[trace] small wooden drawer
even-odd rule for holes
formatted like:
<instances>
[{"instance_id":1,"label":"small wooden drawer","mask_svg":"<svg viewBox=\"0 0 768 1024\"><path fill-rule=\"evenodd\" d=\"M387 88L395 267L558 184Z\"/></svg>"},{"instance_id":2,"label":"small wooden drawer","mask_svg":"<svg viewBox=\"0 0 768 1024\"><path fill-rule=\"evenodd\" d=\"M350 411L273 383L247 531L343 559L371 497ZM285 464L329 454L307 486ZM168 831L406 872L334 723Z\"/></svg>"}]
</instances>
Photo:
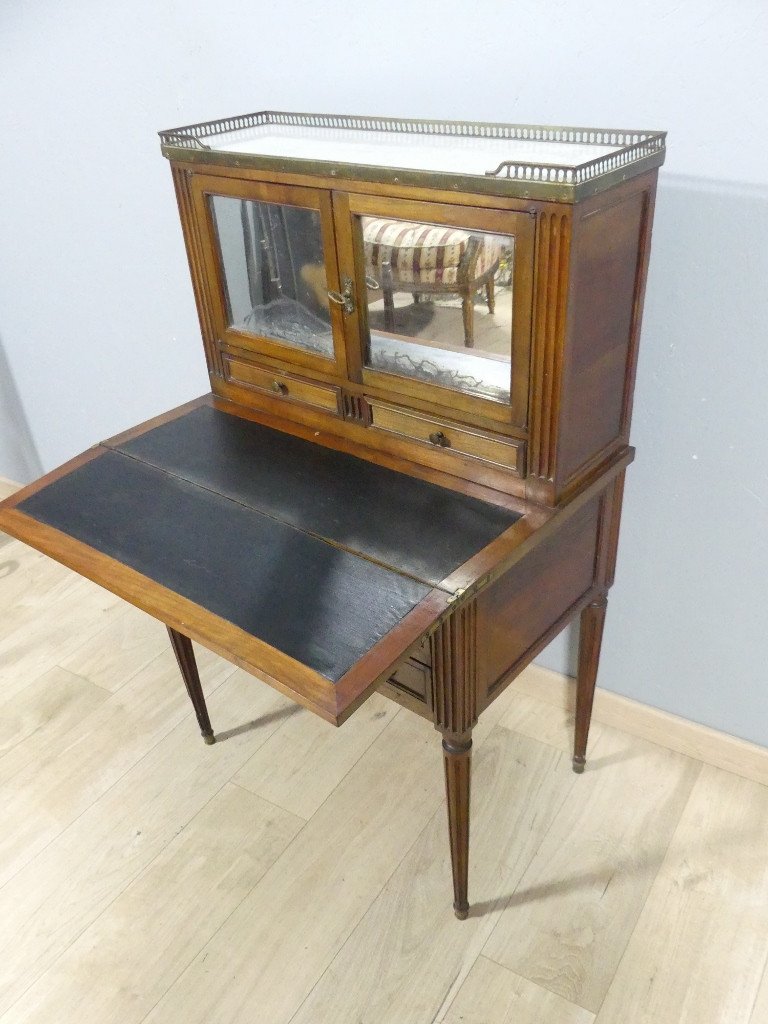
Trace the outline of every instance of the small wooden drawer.
<instances>
[{"instance_id":1,"label":"small wooden drawer","mask_svg":"<svg viewBox=\"0 0 768 1024\"><path fill-rule=\"evenodd\" d=\"M409 659L405 664L401 665L389 680L389 683L397 688L426 703L428 699L430 676L431 671L428 667L413 659Z\"/></svg>"},{"instance_id":2,"label":"small wooden drawer","mask_svg":"<svg viewBox=\"0 0 768 1024\"><path fill-rule=\"evenodd\" d=\"M431 667L432 661L430 643L429 638L426 638L421 644L420 646L411 652L411 659L414 660L424 666Z\"/></svg>"},{"instance_id":3,"label":"small wooden drawer","mask_svg":"<svg viewBox=\"0 0 768 1024\"><path fill-rule=\"evenodd\" d=\"M521 441L493 436L442 422L370 400L372 412L372 425L380 429L430 444L438 448L454 451L511 469L522 475L525 450L525 444Z\"/></svg>"},{"instance_id":4,"label":"small wooden drawer","mask_svg":"<svg viewBox=\"0 0 768 1024\"><path fill-rule=\"evenodd\" d=\"M277 399L291 400L338 413L338 389L329 385L313 382L225 356L226 376L229 381L255 389Z\"/></svg>"}]
</instances>

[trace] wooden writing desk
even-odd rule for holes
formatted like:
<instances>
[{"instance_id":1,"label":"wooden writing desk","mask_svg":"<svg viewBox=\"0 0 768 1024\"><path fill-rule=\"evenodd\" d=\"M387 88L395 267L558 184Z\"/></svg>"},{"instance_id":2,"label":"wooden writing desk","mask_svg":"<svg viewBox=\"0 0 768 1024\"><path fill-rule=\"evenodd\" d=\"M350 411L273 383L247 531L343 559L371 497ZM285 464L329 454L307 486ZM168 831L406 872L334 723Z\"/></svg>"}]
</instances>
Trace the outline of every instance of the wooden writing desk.
<instances>
[{"instance_id":1,"label":"wooden writing desk","mask_svg":"<svg viewBox=\"0 0 768 1024\"><path fill-rule=\"evenodd\" d=\"M390 171L338 165L307 168L304 160L236 156L191 146L211 125L169 132L164 147L172 160L212 381L212 393L96 447L0 504L0 526L165 622L204 738L215 742L189 639L215 650L338 726L377 688L431 720L442 734L456 915L466 918L471 736L479 714L575 615L582 618L573 768L583 770L608 587L613 583L624 473L634 453L627 443L656 168L663 158L663 135L598 136L616 164L566 185L555 174L549 198L526 176L528 164L444 202L450 179L402 185ZM429 244L399 257L403 265L428 251L451 266L448 249L470 237L450 225L493 236L495 301L476 322L471 350L464 343L467 298L436 286L433 309L415 295L395 308L391 291L380 318L380 284L366 273L361 222L368 214L387 215L387 239L398 216L422 218ZM420 281L441 274L438 265L419 268ZM493 126L513 142L523 129ZM351 180L340 192L339 174Z\"/></svg>"}]
</instances>

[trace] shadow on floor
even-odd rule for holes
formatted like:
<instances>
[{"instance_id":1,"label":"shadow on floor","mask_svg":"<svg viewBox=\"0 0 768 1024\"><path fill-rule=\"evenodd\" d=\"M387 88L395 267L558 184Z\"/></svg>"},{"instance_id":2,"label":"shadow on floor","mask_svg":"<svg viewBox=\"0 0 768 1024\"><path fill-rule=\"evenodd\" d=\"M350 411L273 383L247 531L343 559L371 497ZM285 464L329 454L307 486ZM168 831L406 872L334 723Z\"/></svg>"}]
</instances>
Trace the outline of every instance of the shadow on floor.
<instances>
[{"instance_id":1,"label":"shadow on floor","mask_svg":"<svg viewBox=\"0 0 768 1024\"><path fill-rule=\"evenodd\" d=\"M217 743L225 741L281 719L286 719L299 712L301 709L298 705L292 704L292 705L282 708L251 721L215 734Z\"/></svg>"}]
</instances>

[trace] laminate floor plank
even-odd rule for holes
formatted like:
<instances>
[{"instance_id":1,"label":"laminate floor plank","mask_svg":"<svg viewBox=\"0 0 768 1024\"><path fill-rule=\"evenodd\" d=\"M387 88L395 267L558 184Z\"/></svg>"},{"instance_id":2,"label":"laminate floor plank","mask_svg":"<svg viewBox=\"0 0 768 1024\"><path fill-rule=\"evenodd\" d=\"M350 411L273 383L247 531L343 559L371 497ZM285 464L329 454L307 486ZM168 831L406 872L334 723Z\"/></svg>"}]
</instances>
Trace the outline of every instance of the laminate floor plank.
<instances>
[{"instance_id":1,"label":"laminate floor plank","mask_svg":"<svg viewBox=\"0 0 768 1024\"><path fill-rule=\"evenodd\" d=\"M341 729L336 729L304 708L299 709L271 736L236 774L233 781L258 795L304 819L310 818L398 712L397 704L375 693Z\"/></svg>"},{"instance_id":2,"label":"laminate floor plank","mask_svg":"<svg viewBox=\"0 0 768 1024\"><path fill-rule=\"evenodd\" d=\"M430 724L400 712L320 808L270 870L195 959L146 1020L148 1024L201 1024L263 1021L276 1024L288 1022L401 861L441 801L442 786L439 743Z\"/></svg>"},{"instance_id":3,"label":"laminate floor plank","mask_svg":"<svg viewBox=\"0 0 768 1024\"><path fill-rule=\"evenodd\" d=\"M55 601L36 607L12 607L11 612L3 617L0 635L0 694L7 699L74 652L87 641L124 613L123 603L111 593L87 581L65 579Z\"/></svg>"},{"instance_id":4,"label":"laminate floor plank","mask_svg":"<svg viewBox=\"0 0 768 1024\"><path fill-rule=\"evenodd\" d=\"M470 917L458 923L451 908L451 873L444 805L440 807L294 1018L290 1024L315 1024L319 1021L332 1021L336 1024L433 1024L472 966L496 920L505 896L514 890L549 827L575 784L569 757L544 744L497 727L475 753L473 761L470 879Z\"/></svg>"},{"instance_id":5,"label":"laminate floor plank","mask_svg":"<svg viewBox=\"0 0 768 1024\"><path fill-rule=\"evenodd\" d=\"M60 596L62 589L72 584L84 584L96 586L66 567L18 540L1 534L8 539L0 554L0 600L6 615L10 615L18 608L46 607Z\"/></svg>"},{"instance_id":6,"label":"laminate floor plank","mask_svg":"<svg viewBox=\"0 0 768 1024\"><path fill-rule=\"evenodd\" d=\"M506 692L510 694L510 708L500 721L500 725L505 728L554 747L568 753L572 753L573 745L575 715L573 711L554 707L536 698L531 697L510 687ZM588 754L588 760L601 733L600 724L593 723L590 730Z\"/></svg>"},{"instance_id":7,"label":"laminate floor plank","mask_svg":"<svg viewBox=\"0 0 768 1024\"><path fill-rule=\"evenodd\" d=\"M253 678L238 670L210 698L210 708L222 725L220 742L210 747L204 744L193 720L182 719L143 758L0 890L0 1012L6 1011L158 855L224 785L257 747L280 725L289 706L287 699L264 685L254 685ZM196 912L205 912L205 903L194 897ZM284 817L285 812L276 808L274 813Z\"/></svg>"},{"instance_id":8,"label":"laminate floor plank","mask_svg":"<svg viewBox=\"0 0 768 1024\"><path fill-rule=\"evenodd\" d=\"M574 679L567 676L561 675L533 663L508 685L518 692L557 707L565 706L572 710L575 706L576 688Z\"/></svg>"},{"instance_id":9,"label":"laminate floor plank","mask_svg":"<svg viewBox=\"0 0 768 1024\"><path fill-rule=\"evenodd\" d=\"M9 538L0 549L0 908L0 1024L254 1024L695 1024L765 1024L768 1020L768 859L765 854L768 789L598 723L593 724L587 772L579 779L570 772L571 716L552 686L543 687L535 665L521 675L482 716L475 731L469 920L453 918L439 737L430 726L378 695L338 730L311 718L280 695L199 647L197 654L219 744L204 746L163 628L66 569Z\"/></svg>"},{"instance_id":10,"label":"laminate floor plank","mask_svg":"<svg viewBox=\"0 0 768 1024\"><path fill-rule=\"evenodd\" d=\"M768 965L764 969L760 986L749 1019L748 1024L764 1024L768 1019Z\"/></svg>"},{"instance_id":11,"label":"laminate floor plank","mask_svg":"<svg viewBox=\"0 0 768 1024\"><path fill-rule=\"evenodd\" d=\"M0 832L0 886L6 882L111 787L180 722L187 720L190 732L198 733L191 706L170 649L156 659L116 693L104 701L79 723L47 743L34 760L10 776L0 788L3 828ZM208 693L235 671L234 666L198 648L204 684Z\"/></svg>"},{"instance_id":12,"label":"laminate floor plank","mask_svg":"<svg viewBox=\"0 0 768 1024\"><path fill-rule=\"evenodd\" d=\"M485 955L523 977L595 1013L599 1010L700 770L700 763L604 727L588 764L525 873L483 950Z\"/></svg>"},{"instance_id":13,"label":"laminate floor plank","mask_svg":"<svg viewBox=\"0 0 768 1024\"><path fill-rule=\"evenodd\" d=\"M443 1024L593 1024L594 1014L577 1006L517 975L480 955L443 1019Z\"/></svg>"},{"instance_id":14,"label":"laminate floor plank","mask_svg":"<svg viewBox=\"0 0 768 1024\"><path fill-rule=\"evenodd\" d=\"M63 734L82 720L108 697L106 691L83 677L55 666L20 691L14 698L0 701L0 781L4 777L3 761L19 744L23 744L22 759L26 764L40 752L54 736Z\"/></svg>"},{"instance_id":15,"label":"laminate floor plank","mask_svg":"<svg viewBox=\"0 0 768 1024\"><path fill-rule=\"evenodd\" d=\"M0 501L15 493L20 489L21 485L4 477L0 477Z\"/></svg>"},{"instance_id":16,"label":"laminate floor plank","mask_svg":"<svg viewBox=\"0 0 768 1024\"><path fill-rule=\"evenodd\" d=\"M766 999L760 989L768 951L768 861L765 838L768 815L768 788L708 766L704 766L597 1018L596 1024L762 1024L766 1017L754 1019L756 998Z\"/></svg>"},{"instance_id":17,"label":"laminate floor plank","mask_svg":"<svg viewBox=\"0 0 768 1024\"><path fill-rule=\"evenodd\" d=\"M167 629L162 623L131 605L123 604L122 613L113 618L105 628L90 638L67 657L60 660L61 667L87 679L110 692L114 692L170 645Z\"/></svg>"},{"instance_id":18,"label":"laminate floor plank","mask_svg":"<svg viewBox=\"0 0 768 1024\"><path fill-rule=\"evenodd\" d=\"M91 1024L113 1021L123 1024L139 1024L190 961L238 905L303 825L303 821L236 786L228 784L215 796L72 944L3 1017L3 1024L49 1024L53 1021L74 1021Z\"/></svg>"}]
</instances>

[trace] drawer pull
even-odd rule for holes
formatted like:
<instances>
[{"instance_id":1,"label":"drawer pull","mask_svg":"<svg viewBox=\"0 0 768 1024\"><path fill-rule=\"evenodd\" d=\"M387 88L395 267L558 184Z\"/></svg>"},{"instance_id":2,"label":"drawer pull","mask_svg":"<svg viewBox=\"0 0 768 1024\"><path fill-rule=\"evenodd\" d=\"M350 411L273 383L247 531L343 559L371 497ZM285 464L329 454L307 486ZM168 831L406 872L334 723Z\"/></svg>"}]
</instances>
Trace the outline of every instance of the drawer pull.
<instances>
[{"instance_id":1,"label":"drawer pull","mask_svg":"<svg viewBox=\"0 0 768 1024\"><path fill-rule=\"evenodd\" d=\"M271 387L274 392L280 395L286 395L288 392L288 388L286 384L277 380L274 380Z\"/></svg>"},{"instance_id":2,"label":"drawer pull","mask_svg":"<svg viewBox=\"0 0 768 1024\"><path fill-rule=\"evenodd\" d=\"M447 448L451 445L450 439L442 431L438 431L429 434L429 441L434 445Z\"/></svg>"}]
</instances>

